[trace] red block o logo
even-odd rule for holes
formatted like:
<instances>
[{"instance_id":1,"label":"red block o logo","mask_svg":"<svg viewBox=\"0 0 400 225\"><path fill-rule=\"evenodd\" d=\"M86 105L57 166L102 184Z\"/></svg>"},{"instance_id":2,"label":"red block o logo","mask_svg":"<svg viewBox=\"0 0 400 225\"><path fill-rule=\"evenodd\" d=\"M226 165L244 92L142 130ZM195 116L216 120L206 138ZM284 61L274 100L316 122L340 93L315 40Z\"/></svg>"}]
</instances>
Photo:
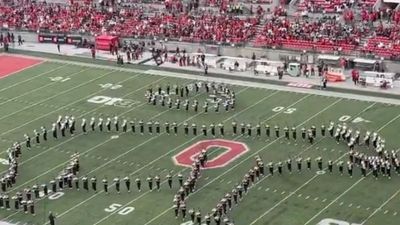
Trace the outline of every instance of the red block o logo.
<instances>
[{"instance_id":1,"label":"red block o logo","mask_svg":"<svg viewBox=\"0 0 400 225\"><path fill-rule=\"evenodd\" d=\"M187 167L191 167L194 161L195 157L199 155L203 149L207 151L213 148L222 148L227 150L218 156L208 160L205 166L206 169L219 168L226 166L231 162L245 153L249 150L246 144L239 142L229 140L219 139L214 139L212 140L205 140L197 142L182 151L178 154L173 157L174 163L178 165Z\"/></svg>"}]
</instances>

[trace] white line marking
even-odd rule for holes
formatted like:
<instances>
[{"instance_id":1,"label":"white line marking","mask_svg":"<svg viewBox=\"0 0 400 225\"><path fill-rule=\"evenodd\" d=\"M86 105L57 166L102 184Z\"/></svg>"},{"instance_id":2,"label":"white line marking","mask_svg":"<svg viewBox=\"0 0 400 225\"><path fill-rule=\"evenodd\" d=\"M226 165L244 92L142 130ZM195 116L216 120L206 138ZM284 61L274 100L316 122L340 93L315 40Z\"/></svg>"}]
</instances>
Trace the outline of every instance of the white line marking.
<instances>
[{"instance_id":1,"label":"white line marking","mask_svg":"<svg viewBox=\"0 0 400 225\"><path fill-rule=\"evenodd\" d=\"M66 66L68 65L62 65L53 69L37 75L25 80L19 82L13 83L14 84L6 87L7 88L0 89L0 92L7 90L14 87L18 85L32 80L43 75L48 74L57 70ZM18 73L26 69L30 68L30 66L19 71L17 71L8 75L9 76L13 74ZM35 65L31 67L33 67L38 65L39 64L35 64Z\"/></svg>"},{"instance_id":2,"label":"white line marking","mask_svg":"<svg viewBox=\"0 0 400 225\"><path fill-rule=\"evenodd\" d=\"M49 86L51 86L57 84L57 82L52 82L47 84L43 86L41 86L39 87L34 89L27 92L23 92L23 94L21 95L19 95L9 99L6 101L0 103L0 106L9 102L19 98L30 94L37 91L45 88ZM73 73L67 76L72 77L85 71L89 69L90 68L85 68L77 72ZM50 108L53 108L48 105L43 105L46 106ZM30 104L29 102L28 104Z\"/></svg>"},{"instance_id":3,"label":"white line marking","mask_svg":"<svg viewBox=\"0 0 400 225\"><path fill-rule=\"evenodd\" d=\"M389 198L378 207L380 208L378 208L365 219L361 224L362 225L364 224L371 218L380 210L382 210L383 207L387 204L400 193L400 189L398 190ZM386 212L388 210L384 211ZM387 213L383 213L385 214ZM397 212L396 213L397 215Z\"/></svg>"}]
</instances>

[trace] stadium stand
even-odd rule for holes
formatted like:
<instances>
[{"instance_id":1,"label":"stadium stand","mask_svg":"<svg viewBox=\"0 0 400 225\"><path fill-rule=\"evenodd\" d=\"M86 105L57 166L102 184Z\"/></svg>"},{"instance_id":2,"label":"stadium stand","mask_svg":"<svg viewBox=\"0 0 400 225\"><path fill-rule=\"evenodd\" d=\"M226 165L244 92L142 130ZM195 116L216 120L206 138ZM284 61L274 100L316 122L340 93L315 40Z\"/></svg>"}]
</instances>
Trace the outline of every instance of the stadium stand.
<instances>
[{"instance_id":1,"label":"stadium stand","mask_svg":"<svg viewBox=\"0 0 400 225\"><path fill-rule=\"evenodd\" d=\"M5 16L0 17L0 26L4 29L18 29L22 30L88 34L93 35L108 34L123 37L134 37L168 39L190 42L202 42L218 44L248 44L258 47L267 47L313 51L328 53L336 52L348 54L374 54L378 56L392 59L400 56L399 30L400 18L400 11L385 5L377 5L375 0L356 1L342 0L294 0L286 6L286 2L266 0L244 1L222 0L194 0L186 2L169 0L165 1L113 0L101 0L100 2L82 1L70 1L65 4L58 4L42 2L18 2L14 4L4 4L0 8L0 13Z\"/></svg>"}]
</instances>

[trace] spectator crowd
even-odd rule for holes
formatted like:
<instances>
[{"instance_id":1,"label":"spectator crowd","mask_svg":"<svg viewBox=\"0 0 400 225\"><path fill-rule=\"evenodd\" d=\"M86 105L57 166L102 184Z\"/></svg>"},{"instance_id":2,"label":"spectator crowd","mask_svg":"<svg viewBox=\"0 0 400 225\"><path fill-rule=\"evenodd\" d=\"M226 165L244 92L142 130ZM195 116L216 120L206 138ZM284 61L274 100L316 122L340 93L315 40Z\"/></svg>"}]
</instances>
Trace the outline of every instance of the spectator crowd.
<instances>
[{"instance_id":1,"label":"spectator crowd","mask_svg":"<svg viewBox=\"0 0 400 225\"><path fill-rule=\"evenodd\" d=\"M24 1L14 5L0 5L0 27L4 29L17 29L35 31L70 33L83 33L93 35L106 33L117 36L168 39L193 42L199 42L235 44L250 43L259 47L277 47L291 49L350 53L357 51L366 54L375 54L382 57L391 58L400 58L400 11L385 7L371 8L372 0L359 1L349 0L298 0L297 10L303 13L288 13L289 7L282 3L271 10L267 10L259 5L253 8L253 4L247 9L248 1L218 0L205 0L208 8L217 7L217 11L201 8L205 2L197 0L193 0L186 2L169 0L163 1L157 1L165 10L150 13L140 4L135 7L123 5L127 0L102 0L98 3L87 1L71 1L67 4L57 4L42 2L33 3ZM303 17L313 12L323 12L324 16L316 17ZM257 1L261 4L268 4L272 1ZM129 0L136 4L142 1ZM334 11L336 14L326 14Z\"/></svg>"}]
</instances>

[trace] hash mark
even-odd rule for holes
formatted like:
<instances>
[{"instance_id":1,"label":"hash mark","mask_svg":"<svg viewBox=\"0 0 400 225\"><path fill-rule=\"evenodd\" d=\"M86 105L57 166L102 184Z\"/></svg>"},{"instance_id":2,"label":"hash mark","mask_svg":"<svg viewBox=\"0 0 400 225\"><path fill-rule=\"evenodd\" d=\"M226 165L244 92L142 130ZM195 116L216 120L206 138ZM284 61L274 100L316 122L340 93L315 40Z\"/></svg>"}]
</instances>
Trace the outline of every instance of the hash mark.
<instances>
[{"instance_id":1,"label":"hash mark","mask_svg":"<svg viewBox=\"0 0 400 225\"><path fill-rule=\"evenodd\" d=\"M229 184L232 182L232 181L231 180L226 183Z\"/></svg>"},{"instance_id":2,"label":"hash mark","mask_svg":"<svg viewBox=\"0 0 400 225\"><path fill-rule=\"evenodd\" d=\"M319 197L317 197L313 199L315 200L313 201L317 201L319 198Z\"/></svg>"},{"instance_id":3,"label":"hash mark","mask_svg":"<svg viewBox=\"0 0 400 225\"><path fill-rule=\"evenodd\" d=\"M221 179L220 182L221 183L225 180L223 179Z\"/></svg>"},{"instance_id":4,"label":"hash mark","mask_svg":"<svg viewBox=\"0 0 400 225\"><path fill-rule=\"evenodd\" d=\"M210 177L206 177L205 180L208 180L209 178Z\"/></svg>"},{"instance_id":5,"label":"hash mark","mask_svg":"<svg viewBox=\"0 0 400 225\"><path fill-rule=\"evenodd\" d=\"M359 205L358 204L357 209L360 209L361 207L361 205Z\"/></svg>"},{"instance_id":6,"label":"hash mark","mask_svg":"<svg viewBox=\"0 0 400 225\"><path fill-rule=\"evenodd\" d=\"M352 207L353 204L351 202L348 206L348 207Z\"/></svg>"},{"instance_id":7,"label":"hash mark","mask_svg":"<svg viewBox=\"0 0 400 225\"><path fill-rule=\"evenodd\" d=\"M270 188L266 188L265 190L266 192L270 190Z\"/></svg>"},{"instance_id":8,"label":"hash mark","mask_svg":"<svg viewBox=\"0 0 400 225\"><path fill-rule=\"evenodd\" d=\"M390 211L386 210L385 209L384 214L386 214Z\"/></svg>"},{"instance_id":9,"label":"hash mark","mask_svg":"<svg viewBox=\"0 0 400 225\"><path fill-rule=\"evenodd\" d=\"M281 195L285 194L285 191L284 191L280 193L282 194Z\"/></svg>"},{"instance_id":10,"label":"hash mark","mask_svg":"<svg viewBox=\"0 0 400 225\"><path fill-rule=\"evenodd\" d=\"M341 207L344 203L345 202L340 202L339 206L340 205Z\"/></svg>"},{"instance_id":11,"label":"hash mark","mask_svg":"<svg viewBox=\"0 0 400 225\"><path fill-rule=\"evenodd\" d=\"M368 207L365 209L368 211L371 209Z\"/></svg>"},{"instance_id":12,"label":"hash mark","mask_svg":"<svg viewBox=\"0 0 400 225\"><path fill-rule=\"evenodd\" d=\"M306 196L305 198L306 200L310 198L310 196Z\"/></svg>"},{"instance_id":13,"label":"hash mark","mask_svg":"<svg viewBox=\"0 0 400 225\"><path fill-rule=\"evenodd\" d=\"M259 189L256 190L261 190L262 187L261 186L257 188Z\"/></svg>"},{"instance_id":14,"label":"hash mark","mask_svg":"<svg viewBox=\"0 0 400 225\"><path fill-rule=\"evenodd\" d=\"M397 214L397 212L395 212L394 211L393 216L396 216Z\"/></svg>"},{"instance_id":15,"label":"hash mark","mask_svg":"<svg viewBox=\"0 0 400 225\"><path fill-rule=\"evenodd\" d=\"M298 197L301 197L302 195L303 194L299 194Z\"/></svg>"}]
</instances>

